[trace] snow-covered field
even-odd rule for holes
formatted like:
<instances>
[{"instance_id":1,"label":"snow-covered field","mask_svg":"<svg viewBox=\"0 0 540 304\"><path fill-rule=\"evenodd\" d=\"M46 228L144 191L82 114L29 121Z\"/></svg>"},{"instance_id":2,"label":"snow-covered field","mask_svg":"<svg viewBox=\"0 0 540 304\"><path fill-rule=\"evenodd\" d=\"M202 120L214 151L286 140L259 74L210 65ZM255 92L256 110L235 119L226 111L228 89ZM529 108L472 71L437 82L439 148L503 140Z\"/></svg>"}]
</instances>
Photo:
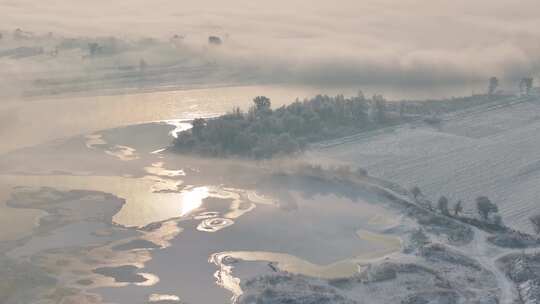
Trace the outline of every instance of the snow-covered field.
<instances>
[{"instance_id":1,"label":"snow-covered field","mask_svg":"<svg viewBox=\"0 0 540 304\"><path fill-rule=\"evenodd\" d=\"M473 212L475 197L482 195L487 196L498 205L504 220L508 225L526 231L530 231L528 218L531 214L540 212L540 133L540 100L535 97L530 98L514 98L495 105L487 105L445 116L440 127L432 127L424 125L408 125L358 137L342 142L336 141L328 145L320 146L308 154L312 160L330 162L343 162L366 168L371 175L396 182L407 187L418 185L427 196L436 201L440 195L445 195L453 202L462 199L468 212Z\"/></svg>"}]
</instances>

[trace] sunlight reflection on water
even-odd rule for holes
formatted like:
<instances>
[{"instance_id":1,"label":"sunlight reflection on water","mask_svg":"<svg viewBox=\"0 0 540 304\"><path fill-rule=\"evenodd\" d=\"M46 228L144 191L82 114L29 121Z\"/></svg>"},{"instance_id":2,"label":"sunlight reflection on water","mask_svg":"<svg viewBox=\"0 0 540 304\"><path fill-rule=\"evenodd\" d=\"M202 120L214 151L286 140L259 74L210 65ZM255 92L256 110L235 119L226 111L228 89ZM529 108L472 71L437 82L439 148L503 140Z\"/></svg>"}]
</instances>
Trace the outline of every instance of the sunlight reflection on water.
<instances>
[{"instance_id":1,"label":"sunlight reflection on water","mask_svg":"<svg viewBox=\"0 0 540 304\"><path fill-rule=\"evenodd\" d=\"M208 187L198 187L184 192L182 192L181 201L182 201L181 206L181 216L186 216L194 210L201 207L203 199L209 197L209 191Z\"/></svg>"},{"instance_id":2,"label":"sunlight reflection on water","mask_svg":"<svg viewBox=\"0 0 540 304\"><path fill-rule=\"evenodd\" d=\"M162 162L155 162L157 163L152 163L152 165L144 168L147 173L160 176L173 177L184 176L186 175L184 171L185 170L179 169L181 170L172 170L163 168L164 163Z\"/></svg>"},{"instance_id":3,"label":"sunlight reflection on water","mask_svg":"<svg viewBox=\"0 0 540 304\"><path fill-rule=\"evenodd\" d=\"M165 301L172 302L180 302L180 298L179 297L175 295L161 294L151 294L149 297L148 302L161 302Z\"/></svg>"},{"instance_id":4,"label":"sunlight reflection on water","mask_svg":"<svg viewBox=\"0 0 540 304\"><path fill-rule=\"evenodd\" d=\"M142 227L154 222L158 222L177 217L185 216L202 205L202 201L209 196L209 187L198 187L178 192L178 181L172 181L154 176L147 176L140 178L135 178L115 176L65 176L61 175L39 176L24 176L0 175L0 183L16 186L47 187L69 190L80 190L99 191L113 194L127 201L121 209L113 218L114 223L127 227Z\"/></svg>"}]
</instances>

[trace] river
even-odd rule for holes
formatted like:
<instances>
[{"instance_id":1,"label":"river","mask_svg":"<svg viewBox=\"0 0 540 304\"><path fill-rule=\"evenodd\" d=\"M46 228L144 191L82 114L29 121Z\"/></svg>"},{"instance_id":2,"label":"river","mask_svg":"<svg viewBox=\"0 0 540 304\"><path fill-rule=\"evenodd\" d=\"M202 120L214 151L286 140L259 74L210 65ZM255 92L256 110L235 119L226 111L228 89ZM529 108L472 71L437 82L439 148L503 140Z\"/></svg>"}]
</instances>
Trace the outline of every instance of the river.
<instances>
[{"instance_id":1,"label":"river","mask_svg":"<svg viewBox=\"0 0 540 304\"><path fill-rule=\"evenodd\" d=\"M301 99L321 94L336 95L334 94L355 95L362 89L365 95L382 94L389 100L439 98L468 95L475 90L480 92L482 85L469 85L430 87L369 86L347 87L322 87L267 85L227 87L173 91L164 91L103 96L78 96L44 97L29 99L3 99L0 103L0 153L34 145L56 139L111 128L146 122L174 119L191 118L201 115L206 115L226 112L237 106L247 110L254 96L264 95L271 98L274 106L291 103L297 98Z\"/></svg>"}]
</instances>

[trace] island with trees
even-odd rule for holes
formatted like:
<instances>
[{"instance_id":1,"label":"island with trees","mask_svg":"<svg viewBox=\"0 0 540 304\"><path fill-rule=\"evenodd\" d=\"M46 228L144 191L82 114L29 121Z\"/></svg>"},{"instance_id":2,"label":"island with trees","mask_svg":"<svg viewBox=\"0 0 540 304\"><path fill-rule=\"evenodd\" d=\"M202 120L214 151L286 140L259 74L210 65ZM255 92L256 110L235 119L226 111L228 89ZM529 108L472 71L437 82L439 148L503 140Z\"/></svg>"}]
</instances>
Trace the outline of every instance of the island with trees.
<instances>
[{"instance_id":1,"label":"island with trees","mask_svg":"<svg viewBox=\"0 0 540 304\"><path fill-rule=\"evenodd\" d=\"M361 93L354 97L346 97L339 95L333 97L322 95L302 101L297 100L292 104L273 109L269 98L261 96L255 98L253 106L246 112L236 107L229 113L214 119L194 119L191 130L179 133L172 148L175 151L196 153L200 155L220 157L237 156L262 159L281 154L292 154L303 150L307 144L323 140L351 135L360 132L400 123L408 118L392 111L388 111L385 100L381 95L376 95L367 100Z\"/></svg>"}]
</instances>

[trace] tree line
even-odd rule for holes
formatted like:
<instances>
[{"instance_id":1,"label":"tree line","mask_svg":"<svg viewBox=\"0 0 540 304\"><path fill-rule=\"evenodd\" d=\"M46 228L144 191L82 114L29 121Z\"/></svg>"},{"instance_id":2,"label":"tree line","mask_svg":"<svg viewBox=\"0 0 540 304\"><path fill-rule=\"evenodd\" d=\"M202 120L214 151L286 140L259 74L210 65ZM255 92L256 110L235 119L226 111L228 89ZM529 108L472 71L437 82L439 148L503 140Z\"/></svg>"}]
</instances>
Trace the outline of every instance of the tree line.
<instances>
[{"instance_id":1,"label":"tree line","mask_svg":"<svg viewBox=\"0 0 540 304\"><path fill-rule=\"evenodd\" d=\"M530 96L533 88L534 78L532 77L524 77L520 80L519 85L519 91L521 96ZM499 86L499 79L494 76L489 79L489 81L487 93L489 97L492 97L498 94L497 90Z\"/></svg>"},{"instance_id":2,"label":"tree line","mask_svg":"<svg viewBox=\"0 0 540 304\"><path fill-rule=\"evenodd\" d=\"M416 202L432 211L438 210L441 214L459 219L468 219L462 216L464 209L463 202L459 199L452 207L447 197L441 196L437 202L437 206L433 206L431 201L425 199L419 187L415 186L410 191ZM505 226L500 215L498 205L493 202L486 196L480 196L475 199L476 211L481 221L485 224L494 225L503 229ZM535 232L540 235L540 214L530 216L529 220L532 227Z\"/></svg>"}]
</instances>

